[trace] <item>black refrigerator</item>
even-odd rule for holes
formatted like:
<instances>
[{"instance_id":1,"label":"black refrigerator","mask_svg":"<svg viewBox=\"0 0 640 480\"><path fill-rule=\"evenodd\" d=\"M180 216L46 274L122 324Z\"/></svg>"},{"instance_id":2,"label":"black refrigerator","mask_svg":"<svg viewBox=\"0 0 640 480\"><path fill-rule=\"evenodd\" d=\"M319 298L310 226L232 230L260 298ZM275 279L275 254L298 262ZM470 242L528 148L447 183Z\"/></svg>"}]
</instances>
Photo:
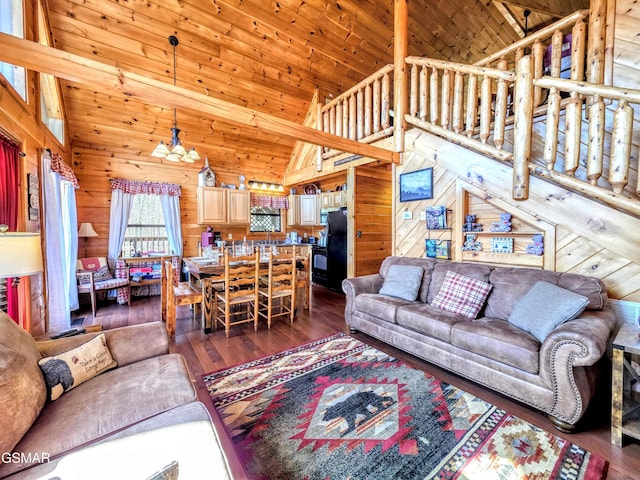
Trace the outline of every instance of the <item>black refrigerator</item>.
<instances>
[{"instance_id":1,"label":"black refrigerator","mask_svg":"<svg viewBox=\"0 0 640 480\"><path fill-rule=\"evenodd\" d=\"M347 277L347 212L345 208L340 210L328 213L326 229L327 235L327 287L336 291L342 292L342 281Z\"/></svg>"}]
</instances>

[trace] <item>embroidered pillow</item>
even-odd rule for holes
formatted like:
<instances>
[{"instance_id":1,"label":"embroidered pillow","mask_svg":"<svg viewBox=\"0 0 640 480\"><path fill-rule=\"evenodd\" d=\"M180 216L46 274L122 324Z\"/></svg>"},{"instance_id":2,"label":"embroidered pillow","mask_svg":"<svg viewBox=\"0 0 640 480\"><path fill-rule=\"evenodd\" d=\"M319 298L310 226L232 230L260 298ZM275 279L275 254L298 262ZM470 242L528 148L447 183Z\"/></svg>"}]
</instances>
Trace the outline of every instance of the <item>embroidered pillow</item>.
<instances>
[{"instance_id":1,"label":"embroidered pillow","mask_svg":"<svg viewBox=\"0 0 640 480\"><path fill-rule=\"evenodd\" d=\"M512 324L530 333L542 343L546 338L556 327L565 322L574 319L579 316L589 303L589 298L545 281L538 281L530 289L516 304L508 320Z\"/></svg>"},{"instance_id":2,"label":"embroidered pillow","mask_svg":"<svg viewBox=\"0 0 640 480\"><path fill-rule=\"evenodd\" d=\"M421 283L424 270L421 266L409 265L392 265L389 269L385 278L384 283L379 293L411 301L416 300Z\"/></svg>"},{"instance_id":3,"label":"embroidered pillow","mask_svg":"<svg viewBox=\"0 0 640 480\"><path fill-rule=\"evenodd\" d=\"M444 281L438 293L432 302L432 306L448 312L459 314L472 320L476 318L478 313L481 309L492 287L493 286L485 282L462 275L453 271L447 271Z\"/></svg>"},{"instance_id":4,"label":"embroidered pillow","mask_svg":"<svg viewBox=\"0 0 640 480\"><path fill-rule=\"evenodd\" d=\"M51 357L42 358L38 363L43 374L49 397L52 401L57 399L65 392L94 377L105 371L117 366L108 348L104 333L71 350Z\"/></svg>"}]
</instances>

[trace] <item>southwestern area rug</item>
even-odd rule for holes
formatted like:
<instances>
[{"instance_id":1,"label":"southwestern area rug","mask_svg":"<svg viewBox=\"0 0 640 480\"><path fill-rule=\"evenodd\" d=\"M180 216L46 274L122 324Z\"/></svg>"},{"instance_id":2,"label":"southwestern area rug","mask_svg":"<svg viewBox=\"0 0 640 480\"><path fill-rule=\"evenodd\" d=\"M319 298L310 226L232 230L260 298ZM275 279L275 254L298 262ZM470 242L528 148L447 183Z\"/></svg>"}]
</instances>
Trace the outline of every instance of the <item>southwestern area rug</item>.
<instances>
[{"instance_id":1,"label":"southwestern area rug","mask_svg":"<svg viewBox=\"0 0 640 480\"><path fill-rule=\"evenodd\" d=\"M408 365L347 335L337 334L270 356L204 376L205 384L234 444L236 451L252 479L397 479L540 480L544 479L599 480L605 477L607 464L604 459Z\"/></svg>"}]
</instances>

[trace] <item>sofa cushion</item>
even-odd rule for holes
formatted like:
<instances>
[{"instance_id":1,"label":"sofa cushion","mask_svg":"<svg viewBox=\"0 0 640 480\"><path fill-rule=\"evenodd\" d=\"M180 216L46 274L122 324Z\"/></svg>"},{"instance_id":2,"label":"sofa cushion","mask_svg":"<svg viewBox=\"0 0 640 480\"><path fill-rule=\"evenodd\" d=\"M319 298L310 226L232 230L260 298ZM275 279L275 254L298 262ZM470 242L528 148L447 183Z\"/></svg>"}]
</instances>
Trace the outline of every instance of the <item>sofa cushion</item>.
<instances>
[{"instance_id":1,"label":"sofa cushion","mask_svg":"<svg viewBox=\"0 0 640 480\"><path fill-rule=\"evenodd\" d=\"M83 344L69 351L53 356L42 358L38 363L43 374L49 399L53 401L58 399L63 393L100 374L118 365L113 359L106 342L106 336L102 333Z\"/></svg>"},{"instance_id":2,"label":"sofa cushion","mask_svg":"<svg viewBox=\"0 0 640 480\"><path fill-rule=\"evenodd\" d=\"M183 357L177 354L168 354L151 358L111 370L91 379L66 393L57 401L48 403L26 434L12 451L19 452L48 452L52 459L61 454L77 447L82 447L108 436L124 428L181 405L195 401L196 393ZM3 464L0 469L0 477L28 466L26 464Z\"/></svg>"},{"instance_id":3,"label":"sofa cushion","mask_svg":"<svg viewBox=\"0 0 640 480\"><path fill-rule=\"evenodd\" d=\"M536 337L540 343L543 343L547 336L559 325L578 316L583 312L590 300L586 297L544 281L539 281L521 298L515 306L509 318L509 322Z\"/></svg>"},{"instance_id":4,"label":"sofa cushion","mask_svg":"<svg viewBox=\"0 0 640 480\"><path fill-rule=\"evenodd\" d=\"M389 256L381 264L379 272L384 278L388 274L389 268L393 265L416 265L423 268L423 275L418 295L418 299L422 302L426 302L431 281L431 274L436 263L437 260L423 257L409 257Z\"/></svg>"},{"instance_id":5,"label":"sofa cushion","mask_svg":"<svg viewBox=\"0 0 640 480\"><path fill-rule=\"evenodd\" d=\"M397 324L441 340L450 343L452 325L469 320L461 315L442 310L425 303L415 303L398 307L396 317Z\"/></svg>"},{"instance_id":6,"label":"sofa cushion","mask_svg":"<svg viewBox=\"0 0 640 480\"><path fill-rule=\"evenodd\" d=\"M484 312L486 316L499 318L507 320L518 302L531 288L537 281L544 281L572 291L590 299L586 309L602 309L607 301L606 290L603 283L598 279L573 274L526 268L504 267L497 267L491 272L490 283L494 286L487 300L487 304Z\"/></svg>"},{"instance_id":7,"label":"sofa cushion","mask_svg":"<svg viewBox=\"0 0 640 480\"><path fill-rule=\"evenodd\" d=\"M431 277L431 282L429 288L427 299L427 303L432 304L434 299L439 293L448 271L452 271L468 277L476 279L485 282L489 282L489 278L491 271L491 267L484 265L468 263L460 263L452 261L440 261L434 265Z\"/></svg>"},{"instance_id":8,"label":"sofa cushion","mask_svg":"<svg viewBox=\"0 0 640 480\"><path fill-rule=\"evenodd\" d=\"M42 357L32 336L18 325L5 313L0 311L0 433L0 452L12 452L14 447L29 429L40 413L44 406L47 398L45 384L37 362Z\"/></svg>"},{"instance_id":9,"label":"sofa cushion","mask_svg":"<svg viewBox=\"0 0 640 480\"><path fill-rule=\"evenodd\" d=\"M355 297L354 310L362 312L369 315L392 323L396 323L396 311L399 306L411 303L409 301L395 297L379 294L361 294Z\"/></svg>"},{"instance_id":10,"label":"sofa cushion","mask_svg":"<svg viewBox=\"0 0 640 480\"><path fill-rule=\"evenodd\" d=\"M432 306L450 312L461 315L469 319L475 319L478 313L482 308L492 286L485 282L462 275L453 271L447 271L445 279L437 295L431 303Z\"/></svg>"},{"instance_id":11,"label":"sofa cushion","mask_svg":"<svg viewBox=\"0 0 640 480\"><path fill-rule=\"evenodd\" d=\"M461 322L454 325L451 331L451 344L466 350L536 375L539 369L539 351L540 345L534 337L505 321L500 319L484 317L473 322Z\"/></svg>"},{"instance_id":12,"label":"sofa cushion","mask_svg":"<svg viewBox=\"0 0 640 480\"><path fill-rule=\"evenodd\" d=\"M415 265L392 265L389 269L379 293L399 298L410 301L416 300L419 288L421 284L423 273L422 267Z\"/></svg>"}]
</instances>

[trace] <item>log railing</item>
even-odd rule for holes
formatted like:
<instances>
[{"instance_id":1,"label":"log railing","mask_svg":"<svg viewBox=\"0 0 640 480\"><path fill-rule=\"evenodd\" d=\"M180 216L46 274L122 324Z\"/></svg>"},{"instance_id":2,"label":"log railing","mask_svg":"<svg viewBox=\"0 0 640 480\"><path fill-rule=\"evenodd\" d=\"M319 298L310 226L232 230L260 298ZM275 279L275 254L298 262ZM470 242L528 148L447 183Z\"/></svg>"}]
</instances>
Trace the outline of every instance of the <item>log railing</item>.
<instances>
[{"instance_id":1,"label":"log railing","mask_svg":"<svg viewBox=\"0 0 640 480\"><path fill-rule=\"evenodd\" d=\"M318 104L317 129L335 135L364 143L370 143L393 135L392 117L393 95L393 65L389 64L334 99L324 105ZM318 147L317 160L317 168L321 170L322 161L343 153L339 151Z\"/></svg>"}]
</instances>

